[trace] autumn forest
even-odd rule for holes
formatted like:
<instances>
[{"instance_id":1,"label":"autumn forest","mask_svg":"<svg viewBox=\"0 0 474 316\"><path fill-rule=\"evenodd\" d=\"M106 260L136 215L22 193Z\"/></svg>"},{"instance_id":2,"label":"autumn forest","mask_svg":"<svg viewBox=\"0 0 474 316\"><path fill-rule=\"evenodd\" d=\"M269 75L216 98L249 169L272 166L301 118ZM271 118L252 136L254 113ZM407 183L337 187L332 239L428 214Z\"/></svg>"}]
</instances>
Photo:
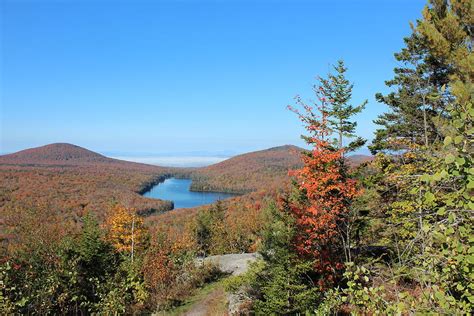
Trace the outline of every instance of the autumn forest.
<instances>
[{"instance_id":1,"label":"autumn forest","mask_svg":"<svg viewBox=\"0 0 474 316\"><path fill-rule=\"evenodd\" d=\"M304 147L285 145L234 156L221 162L202 167L165 167L110 158L82 147L66 143L55 143L0 156L0 314L127 315L470 315L474 309L474 172L473 160L474 128L474 58L472 52L474 33L474 4L468 0L430 0L404 40L404 47L394 55L398 65L385 83L388 93L377 93L376 100L388 109L374 120L377 127L371 140L357 134L358 118L366 112L367 101L354 102L357 83L348 80L352 65L343 59L333 61L328 73L315 77L311 95L296 96L286 111L288 119L300 122L304 129ZM234 197L191 208L175 208L171 200L144 197L144 192L170 178L191 179L190 191L235 193ZM241 265L242 257L251 255L253 259ZM359 154L366 147L371 155Z\"/></svg>"}]
</instances>

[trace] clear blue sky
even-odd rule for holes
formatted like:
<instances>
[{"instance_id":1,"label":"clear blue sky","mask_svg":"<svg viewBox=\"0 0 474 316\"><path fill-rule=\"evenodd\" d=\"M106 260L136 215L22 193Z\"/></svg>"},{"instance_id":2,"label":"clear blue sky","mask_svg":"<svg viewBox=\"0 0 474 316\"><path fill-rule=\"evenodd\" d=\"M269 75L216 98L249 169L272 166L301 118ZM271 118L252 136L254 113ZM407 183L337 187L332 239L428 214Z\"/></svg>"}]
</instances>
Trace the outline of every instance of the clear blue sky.
<instances>
[{"instance_id":1,"label":"clear blue sky","mask_svg":"<svg viewBox=\"0 0 474 316\"><path fill-rule=\"evenodd\" d=\"M367 98L369 103L365 112L358 117L358 133L370 139L375 128L372 120L386 108L374 101L374 93L386 90L383 81L392 78L392 69L396 64L392 54L403 46L403 37L410 34L409 22L419 17L425 2L416 0L276 1L91 1L1 0L1 113L0 152L8 152L54 142L69 142L101 152L139 153L220 152L237 153L289 143L300 145L301 124L286 107L297 93L309 99L315 75L326 75L330 64L343 57L349 67L349 78L355 82L354 104Z\"/></svg>"}]
</instances>

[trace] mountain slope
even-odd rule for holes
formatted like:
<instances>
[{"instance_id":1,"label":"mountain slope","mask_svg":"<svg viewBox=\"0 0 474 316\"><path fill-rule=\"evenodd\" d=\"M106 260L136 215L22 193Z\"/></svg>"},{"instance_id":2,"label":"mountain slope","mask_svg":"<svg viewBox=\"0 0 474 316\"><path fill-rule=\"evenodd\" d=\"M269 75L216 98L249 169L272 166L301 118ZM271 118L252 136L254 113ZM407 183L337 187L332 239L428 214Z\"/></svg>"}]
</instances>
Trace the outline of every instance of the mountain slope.
<instances>
[{"instance_id":1,"label":"mountain slope","mask_svg":"<svg viewBox=\"0 0 474 316\"><path fill-rule=\"evenodd\" d=\"M280 187L288 181L288 171L292 169L296 169L302 166L300 154L303 149L292 145L285 145L264 150L243 154L210 166L198 169L193 175L193 181L191 189L198 191L214 191L244 193L271 188Z\"/></svg>"},{"instance_id":2,"label":"mountain slope","mask_svg":"<svg viewBox=\"0 0 474 316\"><path fill-rule=\"evenodd\" d=\"M367 162L372 161L374 158L374 156L368 155L358 154L354 154L356 155L351 155L347 157L347 161L349 165L350 166L355 167Z\"/></svg>"},{"instance_id":3,"label":"mountain slope","mask_svg":"<svg viewBox=\"0 0 474 316\"><path fill-rule=\"evenodd\" d=\"M0 156L0 163L25 164L61 164L65 163L70 164L98 162L103 163L113 162L113 160L97 153L75 145L64 143L56 143L24 150L11 154Z\"/></svg>"},{"instance_id":4,"label":"mountain slope","mask_svg":"<svg viewBox=\"0 0 474 316\"><path fill-rule=\"evenodd\" d=\"M138 194L151 185L157 183L173 173L174 169L136 163L109 158L81 147L69 144L59 143L25 150L16 153L0 156L0 217L7 209L16 207L27 208L33 205L41 205L45 207L63 210L68 214L81 215L89 211L93 211L101 216L105 214L113 203L119 203L143 213L168 210L172 207L170 202L146 198Z\"/></svg>"},{"instance_id":5,"label":"mountain slope","mask_svg":"<svg viewBox=\"0 0 474 316\"><path fill-rule=\"evenodd\" d=\"M57 166L88 165L105 165L105 164L118 166L118 165L129 168L160 168L160 167L120 160L107 157L82 147L76 145L65 143L54 143L43 146L27 149L14 153L0 156L0 164L29 165L52 165Z\"/></svg>"},{"instance_id":6,"label":"mountain slope","mask_svg":"<svg viewBox=\"0 0 474 316\"><path fill-rule=\"evenodd\" d=\"M244 193L266 189L278 189L285 185L289 180L288 171L301 168L303 164L301 158L301 154L305 149L292 145L285 145L264 150L248 153L233 157L222 162L206 167L197 169L193 174L193 180L191 189L197 191L216 191L221 192ZM372 156L360 155L352 155L347 158L348 164L353 167L355 167L374 158Z\"/></svg>"}]
</instances>

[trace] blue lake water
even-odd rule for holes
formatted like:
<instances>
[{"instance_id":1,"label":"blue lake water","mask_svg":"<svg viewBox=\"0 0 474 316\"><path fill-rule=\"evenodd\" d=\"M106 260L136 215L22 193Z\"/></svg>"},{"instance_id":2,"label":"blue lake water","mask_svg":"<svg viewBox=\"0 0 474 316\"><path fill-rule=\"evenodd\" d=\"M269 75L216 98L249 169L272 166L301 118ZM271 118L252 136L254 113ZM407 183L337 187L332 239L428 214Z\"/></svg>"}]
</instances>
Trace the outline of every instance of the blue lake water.
<instances>
[{"instance_id":1,"label":"blue lake water","mask_svg":"<svg viewBox=\"0 0 474 316\"><path fill-rule=\"evenodd\" d=\"M182 179L170 178L155 186L149 191L142 195L149 198L155 198L165 200L170 200L174 202L174 208L187 208L210 204L216 201L236 196L236 194L209 192L198 192L190 191L191 181L190 179Z\"/></svg>"}]
</instances>

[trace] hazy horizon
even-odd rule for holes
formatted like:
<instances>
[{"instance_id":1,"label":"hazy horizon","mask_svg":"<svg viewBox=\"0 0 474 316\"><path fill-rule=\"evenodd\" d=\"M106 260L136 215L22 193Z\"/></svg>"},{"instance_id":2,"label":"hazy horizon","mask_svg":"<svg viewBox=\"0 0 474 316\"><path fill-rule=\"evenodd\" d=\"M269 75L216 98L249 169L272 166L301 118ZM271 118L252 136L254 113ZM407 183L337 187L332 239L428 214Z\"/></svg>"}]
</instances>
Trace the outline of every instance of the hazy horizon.
<instances>
[{"instance_id":1,"label":"hazy horizon","mask_svg":"<svg viewBox=\"0 0 474 316\"><path fill-rule=\"evenodd\" d=\"M94 149L79 146L111 158L122 160L142 163L161 166L174 167L202 167L221 162L232 157L250 152L268 149L270 148L257 148L248 152L226 151L196 151L160 152L134 152L110 151L92 150ZM9 154L31 148L23 148L17 151L0 152L0 156ZM279 146L289 145L287 143ZM51 144L45 144L39 147Z\"/></svg>"},{"instance_id":2,"label":"hazy horizon","mask_svg":"<svg viewBox=\"0 0 474 316\"><path fill-rule=\"evenodd\" d=\"M157 152L153 153L149 152L134 152L112 151L108 151L94 150L90 148L86 148L110 158L153 165L168 167L202 167L207 166L221 162L225 160L239 155L257 151L269 149L274 147L287 146L297 146L292 144L280 144L282 145L265 148L258 148L248 151L236 152L238 151L198 151L178 152ZM363 155L370 155L370 153L365 153L357 152L349 155L349 156L362 154ZM0 152L0 156L17 152L16 150L11 152ZM309 148L305 145L299 147L308 149ZM31 148L24 148L19 150L20 151Z\"/></svg>"}]
</instances>

